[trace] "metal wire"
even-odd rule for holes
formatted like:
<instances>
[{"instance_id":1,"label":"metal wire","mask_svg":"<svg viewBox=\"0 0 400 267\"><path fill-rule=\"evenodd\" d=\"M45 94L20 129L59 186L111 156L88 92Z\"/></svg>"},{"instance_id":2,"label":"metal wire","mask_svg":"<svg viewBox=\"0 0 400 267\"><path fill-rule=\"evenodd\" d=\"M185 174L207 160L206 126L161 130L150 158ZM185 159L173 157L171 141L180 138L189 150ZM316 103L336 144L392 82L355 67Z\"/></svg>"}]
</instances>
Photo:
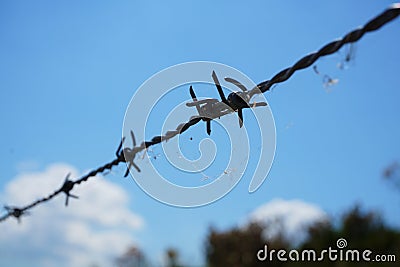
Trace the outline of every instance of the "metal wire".
<instances>
[{"instance_id":1,"label":"metal wire","mask_svg":"<svg viewBox=\"0 0 400 267\"><path fill-rule=\"evenodd\" d=\"M10 217L14 217L19 221L22 216L29 214L29 210L42 203L49 201L63 192L66 196L66 200L65 205L67 206L70 197L77 198L77 196L72 195L71 192L75 186L87 181L91 178L124 162L129 164L126 175L130 167L134 166L139 172L140 170L134 162L135 155L151 146L158 144L186 131L191 127L202 121L209 121L213 119L208 117L203 117L201 113L199 116L193 116L186 123L182 123L177 126L175 130L169 131L161 136L155 136L149 141L144 141L138 146L136 146L133 134L132 137L134 144L132 148L125 148L121 150L124 139L121 142L117 150L115 159L91 171L77 180L73 181L69 180L69 174L65 179L61 187L46 197L41 198L25 206L20 207L12 206L5 206L6 213L0 217L0 223ZM273 85L287 80L297 71L308 67L321 57L335 53L345 44L357 42L365 33L377 30L384 25L400 15L400 3L395 3L379 15L374 18L361 27L350 32L340 39L327 44L319 50L304 57L297 61L294 65L279 72L269 80L259 83L256 87L249 91L245 92L239 92L242 96L247 94L246 98L249 99L256 94L267 92ZM221 117L236 110L233 108L230 112L221 113Z\"/></svg>"},{"instance_id":2,"label":"metal wire","mask_svg":"<svg viewBox=\"0 0 400 267\"><path fill-rule=\"evenodd\" d=\"M287 80L297 71L306 68L310 66L317 60L321 57L337 52L342 46L348 43L353 43L358 41L365 33L377 30L387 23L394 19L400 15L400 3L395 3L379 15L374 18L368 22L363 26L348 33L342 38L332 42L324 46L319 50L304 57L299 60L291 67L285 69L281 71L274 76L269 80L259 83L255 89L248 93L252 96L260 91L263 93L269 90L275 84L283 82Z\"/></svg>"}]
</instances>

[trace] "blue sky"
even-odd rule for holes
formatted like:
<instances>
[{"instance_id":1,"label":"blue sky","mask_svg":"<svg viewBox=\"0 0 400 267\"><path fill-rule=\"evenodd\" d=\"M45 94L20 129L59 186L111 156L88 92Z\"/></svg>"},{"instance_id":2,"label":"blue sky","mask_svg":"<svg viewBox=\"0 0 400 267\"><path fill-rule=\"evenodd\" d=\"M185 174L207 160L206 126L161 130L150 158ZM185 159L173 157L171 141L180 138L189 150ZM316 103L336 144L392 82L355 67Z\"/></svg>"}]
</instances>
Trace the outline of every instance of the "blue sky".
<instances>
[{"instance_id":1,"label":"blue sky","mask_svg":"<svg viewBox=\"0 0 400 267\"><path fill-rule=\"evenodd\" d=\"M74 170L77 175L111 160L120 139L125 111L134 92L150 76L167 67L188 61L209 60L229 65L243 72L256 82L265 81L303 56L366 22L390 5L390 1L344 1L325 2L269 1L240 2L192 1L145 2L131 1L0 1L0 121L1 125L0 154L0 204L23 204L27 202L9 203L8 192L24 193L34 189L28 187L13 191L11 187L30 175L57 173L61 170ZM266 95L276 123L277 147L274 164L266 181L256 193L249 194L247 190L249 179L245 177L230 194L213 204L195 209L184 209L166 206L148 196L130 179L122 179L125 168L121 167L104 179L127 194L127 199L121 217L136 215L141 223L132 227L132 242L137 244L156 261L166 247L173 246L180 250L184 261L201 264L205 235L211 225L223 229L243 223L255 209L275 199L297 199L315 206L335 218L356 202L367 208L377 209L392 226L400 228L399 194L382 180L382 170L399 157L400 143L398 74L400 58L398 51L400 21L396 19L376 32L366 35L357 43L355 58L344 71L336 67L345 57L344 50L317 62L318 70L338 79L339 83L325 90L321 77L310 68L297 73L288 81L279 85ZM11 221L0 225L3 233L12 223L17 226L13 231L22 238L24 228ZM30 260L36 265L46 255L46 251L36 250ZM26 267L24 260L18 258L18 251L9 249L9 258ZM41 214L34 209L22 224L27 225ZM78 188L81 195L97 181L93 181ZM84 200L72 201L69 209L76 209ZM190 130L194 133L204 131L204 124ZM60 185L64 177L61 172L55 183ZM39 220L35 227L29 226L32 231L39 231ZM9 241L2 239L0 247L6 247ZM119 230L121 226L116 223L110 231ZM31 251L27 244L23 250Z\"/></svg>"}]
</instances>

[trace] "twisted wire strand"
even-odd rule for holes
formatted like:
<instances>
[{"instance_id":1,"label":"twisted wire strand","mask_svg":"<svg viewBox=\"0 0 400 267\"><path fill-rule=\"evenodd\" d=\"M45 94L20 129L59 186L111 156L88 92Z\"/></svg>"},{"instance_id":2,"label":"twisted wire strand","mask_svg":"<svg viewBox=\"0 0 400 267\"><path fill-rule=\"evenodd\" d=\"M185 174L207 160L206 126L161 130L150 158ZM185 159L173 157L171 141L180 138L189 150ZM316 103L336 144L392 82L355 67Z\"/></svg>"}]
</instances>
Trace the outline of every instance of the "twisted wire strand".
<instances>
[{"instance_id":1,"label":"twisted wire strand","mask_svg":"<svg viewBox=\"0 0 400 267\"><path fill-rule=\"evenodd\" d=\"M7 209L7 213L0 217L0 222L4 221L10 217L15 217L19 222L21 217L28 213L27 211L40 204L49 201L61 193L65 193L67 196L67 201L70 196L70 192L76 184L80 184L87 181L92 177L94 177L98 174L102 173L107 170L110 170L114 167L118 165L122 162L128 162L133 161L136 154L152 146L172 138L177 135L182 133L205 118L196 116L191 118L188 122L179 124L176 130L168 131L165 135L161 136L157 136L153 137L151 141L146 141L142 142L140 146L134 147L123 153L116 153L116 158L112 161L101 166L91 171L85 175L78 179L74 181L70 181L66 179L63 185L52 193L46 197L41 198L35 201L28 205L21 207L4 207ZM64 188L67 184L70 188Z\"/></svg>"},{"instance_id":2,"label":"twisted wire strand","mask_svg":"<svg viewBox=\"0 0 400 267\"><path fill-rule=\"evenodd\" d=\"M27 213L27 211L40 204L49 201L61 193L65 192L63 189L63 185L61 187L46 197L41 198L35 201L28 205L21 207L14 207L10 208L6 207L9 211L7 213L0 217L0 222L1 222L12 216L16 217L18 219ZM111 170L115 166L124 161L123 157L118 157L110 162L105 164L97 169L93 170L79 179L71 183L71 191L73 186L76 184L80 184L86 181L91 177L93 177L100 173L102 173L107 170ZM70 192L66 192L67 194Z\"/></svg>"},{"instance_id":3,"label":"twisted wire strand","mask_svg":"<svg viewBox=\"0 0 400 267\"><path fill-rule=\"evenodd\" d=\"M285 69L281 71L274 76L269 80L259 83L256 88L252 89L249 93L250 96L260 93L264 93L269 90L275 84L283 82L287 80L297 71L308 67L321 57L332 54L336 52L344 45L348 43L352 43L356 42L366 33L378 30L380 28L387 23L394 19L400 15L400 3L395 3L379 15L374 18L368 22L363 26L348 33L342 38L335 41L329 43L316 52L310 54L304 57L299 60L291 67Z\"/></svg>"},{"instance_id":4,"label":"twisted wire strand","mask_svg":"<svg viewBox=\"0 0 400 267\"><path fill-rule=\"evenodd\" d=\"M132 164L136 154L152 146L172 138L186 131L191 127L202 121L211 120L207 117L197 116L193 116L187 122L179 124L175 130L169 131L161 136L155 136L149 141L144 141L138 146L131 148L125 148L121 153L120 149L123 141L117 151L115 159L91 171L77 180L73 181L68 180L69 174L61 187L46 197L41 198L28 205L21 207L12 207L4 206L7 211L4 215L0 217L0 223L10 217L15 217L19 221L21 216L26 215L29 210L42 203L49 201L61 193L66 193L66 205L68 205L68 197L77 197L70 194L74 186L87 181L92 177L111 169L123 162ZM321 57L335 53L345 44L350 43L357 42L365 33L377 30L387 23L394 19L400 15L400 3L395 3L379 15L374 18L361 27L350 32L340 39L329 43L316 52L308 55L297 61L294 65L279 72L269 80L261 82L254 88L247 92L249 98L256 94L267 92L275 84L283 82L287 80L297 71L308 67ZM229 113L221 113L221 117Z\"/></svg>"}]
</instances>

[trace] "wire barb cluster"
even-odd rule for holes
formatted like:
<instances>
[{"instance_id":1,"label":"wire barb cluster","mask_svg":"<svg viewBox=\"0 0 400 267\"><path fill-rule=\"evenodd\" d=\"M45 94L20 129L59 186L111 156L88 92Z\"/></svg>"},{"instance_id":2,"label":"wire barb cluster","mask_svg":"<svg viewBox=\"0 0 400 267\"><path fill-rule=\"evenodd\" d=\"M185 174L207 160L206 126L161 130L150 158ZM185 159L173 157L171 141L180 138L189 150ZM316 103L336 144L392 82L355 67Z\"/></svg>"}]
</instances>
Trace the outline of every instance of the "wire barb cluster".
<instances>
[{"instance_id":1,"label":"wire barb cluster","mask_svg":"<svg viewBox=\"0 0 400 267\"><path fill-rule=\"evenodd\" d=\"M215 73L212 74L215 83L221 98L221 102L216 99L197 100L196 96L192 87L190 87L190 94L193 100L193 103L187 103L187 107L195 106L199 114L190 118L186 123L179 124L175 130L169 131L161 136L155 136L149 141L143 141L138 147L132 130L131 135L133 146L132 148L126 147L122 149L125 137L121 141L115 154L116 158L110 162L103 165L91 171L77 180L73 181L69 179L70 174L67 175L61 187L46 197L41 198L28 205L22 207L10 206L4 206L6 213L0 217L0 223L10 217L14 217L20 222L21 217L29 214L29 210L42 203L49 201L58 195L62 193L66 194L65 206L68 206L69 198L79 198L71 193L75 186L87 181L88 179L113 168L123 162L128 164L127 170L124 176L127 176L131 167L134 167L140 173L140 169L134 161L136 154L148 148L149 147L170 139L186 131L191 127L202 121L206 122L207 126L207 133L210 134L211 130L210 121L233 112L238 112L240 128L243 124L242 109L266 105L266 103L248 103L253 95L267 92L275 84L283 82L287 80L297 71L308 67L321 57L332 54L338 51L344 44L357 42L365 33L377 30L384 25L400 15L400 3L396 3L368 22L363 26L348 33L342 38L327 44L317 51L306 56L297 61L294 65L279 72L269 80L260 83L254 88L248 91L241 83L231 78L225 78L225 80L237 86L242 91L231 93L226 99Z\"/></svg>"}]
</instances>

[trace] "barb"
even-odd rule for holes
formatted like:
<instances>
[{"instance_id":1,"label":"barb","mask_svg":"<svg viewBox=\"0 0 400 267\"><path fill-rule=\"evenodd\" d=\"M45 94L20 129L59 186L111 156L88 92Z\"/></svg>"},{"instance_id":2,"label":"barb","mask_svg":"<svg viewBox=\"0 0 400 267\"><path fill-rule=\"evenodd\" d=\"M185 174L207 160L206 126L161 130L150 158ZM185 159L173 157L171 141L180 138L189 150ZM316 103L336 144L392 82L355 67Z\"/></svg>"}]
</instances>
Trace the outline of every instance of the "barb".
<instances>
[{"instance_id":1,"label":"barb","mask_svg":"<svg viewBox=\"0 0 400 267\"><path fill-rule=\"evenodd\" d=\"M29 215L29 212L27 212L22 209L15 207L8 206L4 206L4 209L8 211L9 214L17 219L18 223L22 222L21 221L20 218L24 215Z\"/></svg>"},{"instance_id":2,"label":"barb","mask_svg":"<svg viewBox=\"0 0 400 267\"><path fill-rule=\"evenodd\" d=\"M10 217L14 217L20 222L21 216L29 214L28 210L29 210L42 203L49 201L58 195L62 193L66 194L66 200L65 205L68 207L69 197L75 198L79 198L77 196L70 194L75 185L87 181L90 177L94 177L94 176L107 170L111 170L115 166L122 162L125 162L125 157L120 154L112 161L94 170L83 176L79 179L75 181L69 180L70 174L67 175L61 187L46 197L37 200L30 204L23 207L18 207L4 206L7 213L0 217L0 222L4 221Z\"/></svg>"},{"instance_id":3,"label":"barb","mask_svg":"<svg viewBox=\"0 0 400 267\"><path fill-rule=\"evenodd\" d=\"M149 147L170 139L184 132L201 121L205 121L207 125L207 133L211 134L210 121L233 112L238 112L240 128L243 124L242 109L266 105L264 102L258 103L248 103L253 95L267 92L275 84L283 82L287 80L297 71L308 67L321 57L337 52L344 44L357 42L365 33L377 30L384 25L400 15L400 3L396 3L374 18L362 27L350 32L340 39L332 42L326 45L316 52L308 55L297 61L294 65L279 72L269 80L260 83L254 88L248 91L241 83L232 78L225 78L225 80L237 86L241 91L231 93L226 99L215 72L213 72L213 78L222 101L214 99L207 99L198 101L192 87L190 89L190 94L194 102L186 104L190 107L195 106L199 114L190 118L186 123L182 123L177 126L175 130L169 131L162 136L155 136L149 141L143 141L138 147L132 131L131 136L133 144L132 148L122 148L125 136L121 141L115 154L116 158L110 162L103 165L91 171L75 181L69 180L70 174L67 175L61 187L46 197L39 199L28 205L22 207L8 206L4 206L6 213L0 217L0 223L10 217L14 217L20 222L21 217L29 214L29 210L42 203L49 201L63 192L66 196L65 206L68 206L69 198L79 198L71 193L75 185L88 181L88 179L113 168L121 163L128 163L127 171L124 176L126 177L131 167L135 167L136 171L140 172L140 168L134 163L135 155Z\"/></svg>"},{"instance_id":4,"label":"barb","mask_svg":"<svg viewBox=\"0 0 400 267\"><path fill-rule=\"evenodd\" d=\"M73 188L75 184L73 181L69 180L70 173L68 173L62 186L60 189L60 191L65 193L66 195L65 207L66 206L68 206L68 203L69 197L75 198L77 199L78 197L74 195L73 195L69 192L72 191Z\"/></svg>"}]
</instances>

